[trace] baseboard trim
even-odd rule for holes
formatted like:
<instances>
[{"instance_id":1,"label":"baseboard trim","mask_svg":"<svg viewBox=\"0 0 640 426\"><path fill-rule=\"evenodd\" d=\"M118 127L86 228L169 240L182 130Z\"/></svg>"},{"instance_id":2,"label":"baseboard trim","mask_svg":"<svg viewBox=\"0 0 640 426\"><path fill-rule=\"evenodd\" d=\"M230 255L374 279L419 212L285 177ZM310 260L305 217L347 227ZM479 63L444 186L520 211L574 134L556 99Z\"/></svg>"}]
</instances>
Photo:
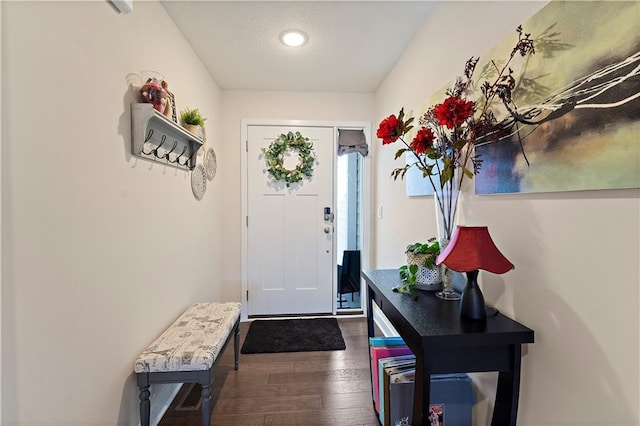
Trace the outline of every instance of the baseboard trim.
<instances>
[{"instance_id":1,"label":"baseboard trim","mask_svg":"<svg viewBox=\"0 0 640 426\"><path fill-rule=\"evenodd\" d=\"M151 399L150 414L150 425L157 426L163 416L170 406L181 387L183 383L176 383L174 384L157 384L151 386L151 394L150 401ZM137 426L141 426L139 422Z\"/></svg>"}]
</instances>

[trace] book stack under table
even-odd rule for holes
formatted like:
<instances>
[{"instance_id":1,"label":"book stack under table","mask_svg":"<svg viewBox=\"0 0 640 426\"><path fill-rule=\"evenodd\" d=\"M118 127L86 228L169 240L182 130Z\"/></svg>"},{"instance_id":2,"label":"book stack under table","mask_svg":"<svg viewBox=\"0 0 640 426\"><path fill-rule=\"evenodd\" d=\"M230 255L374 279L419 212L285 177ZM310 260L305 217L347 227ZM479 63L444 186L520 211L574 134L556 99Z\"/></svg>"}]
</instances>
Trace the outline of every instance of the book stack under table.
<instances>
[{"instance_id":1,"label":"book stack under table","mask_svg":"<svg viewBox=\"0 0 640 426\"><path fill-rule=\"evenodd\" d=\"M370 351L372 386L374 407L382 426L400 426L411 425L411 421L413 402L413 385L415 377L415 357L400 337L372 337L370 341ZM462 426L472 424L471 411L475 399L471 387L471 380L467 374L445 374L443 375L433 375L431 381L431 401L428 413L432 426Z\"/></svg>"}]
</instances>

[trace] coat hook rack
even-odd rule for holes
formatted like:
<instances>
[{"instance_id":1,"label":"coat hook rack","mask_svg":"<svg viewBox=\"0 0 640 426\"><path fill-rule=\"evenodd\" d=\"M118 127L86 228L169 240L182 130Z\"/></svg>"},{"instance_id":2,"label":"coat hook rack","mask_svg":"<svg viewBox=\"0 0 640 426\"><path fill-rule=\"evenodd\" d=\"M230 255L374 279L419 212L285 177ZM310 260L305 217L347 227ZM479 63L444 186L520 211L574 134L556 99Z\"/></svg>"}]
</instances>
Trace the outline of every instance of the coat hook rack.
<instances>
[{"instance_id":1,"label":"coat hook rack","mask_svg":"<svg viewBox=\"0 0 640 426\"><path fill-rule=\"evenodd\" d=\"M193 161L197 153L197 149L189 158L188 157L184 164L180 164L183 166L187 166L187 164L194 164L195 162ZM191 168L193 168L192 166Z\"/></svg>"},{"instance_id":2,"label":"coat hook rack","mask_svg":"<svg viewBox=\"0 0 640 426\"><path fill-rule=\"evenodd\" d=\"M166 135L163 135L161 139L160 143L152 152L153 155L158 158L162 158L162 156L160 155L158 155L158 151L164 144L166 140Z\"/></svg>"},{"instance_id":3,"label":"coat hook rack","mask_svg":"<svg viewBox=\"0 0 640 426\"><path fill-rule=\"evenodd\" d=\"M169 155L175 150L178 144L177 140L176 142L175 140L174 143L170 151L167 152L162 156L158 158L163 158L170 162L171 162L169 159Z\"/></svg>"},{"instance_id":4,"label":"coat hook rack","mask_svg":"<svg viewBox=\"0 0 640 426\"><path fill-rule=\"evenodd\" d=\"M147 142L152 138L154 131L154 129L152 128L150 128L144 142L146 143Z\"/></svg>"},{"instance_id":5,"label":"coat hook rack","mask_svg":"<svg viewBox=\"0 0 640 426\"><path fill-rule=\"evenodd\" d=\"M172 163L176 163L180 164L179 161L180 158L184 155L187 150L188 147L185 145L181 154L176 157L173 161L169 159L167 160Z\"/></svg>"},{"instance_id":6,"label":"coat hook rack","mask_svg":"<svg viewBox=\"0 0 640 426\"><path fill-rule=\"evenodd\" d=\"M154 131L154 129L149 129L149 131L146 138L145 138L141 152L146 155L152 155L154 150L152 148L152 150L148 152L144 151L144 144L145 144L150 141L153 135Z\"/></svg>"},{"instance_id":7,"label":"coat hook rack","mask_svg":"<svg viewBox=\"0 0 640 426\"><path fill-rule=\"evenodd\" d=\"M191 170L195 167L195 159L198 151L204 143L202 139L192 134L154 109L151 104L143 103L135 103L131 105L132 123L132 154L148 160L160 162L175 167ZM168 140L174 140L170 150Z\"/></svg>"}]
</instances>

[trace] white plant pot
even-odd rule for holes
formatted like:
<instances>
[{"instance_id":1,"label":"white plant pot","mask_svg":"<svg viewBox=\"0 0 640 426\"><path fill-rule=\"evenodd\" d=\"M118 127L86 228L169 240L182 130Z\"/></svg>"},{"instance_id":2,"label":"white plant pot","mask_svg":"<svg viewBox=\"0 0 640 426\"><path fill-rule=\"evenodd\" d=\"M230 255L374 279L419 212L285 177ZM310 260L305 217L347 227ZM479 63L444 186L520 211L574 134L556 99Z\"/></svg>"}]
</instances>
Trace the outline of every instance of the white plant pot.
<instances>
[{"instance_id":1,"label":"white plant pot","mask_svg":"<svg viewBox=\"0 0 640 426\"><path fill-rule=\"evenodd\" d=\"M424 263L424 255L408 252L407 255L407 265L418 265L418 271L416 275L416 286L419 290L436 291L442 289L442 283L440 269L437 265L434 269L429 269L421 265Z\"/></svg>"},{"instance_id":2,"label":"white plant pot","mask_svg":"<svg viewBox=\"0 0 640 426\"><path fill-rule=\"evenodd\" d=\"M185 124L184 127L184 128L195 136L198 137L200 137L200 126L196 125L189 124Z\"/></svg>"}]
</instances>

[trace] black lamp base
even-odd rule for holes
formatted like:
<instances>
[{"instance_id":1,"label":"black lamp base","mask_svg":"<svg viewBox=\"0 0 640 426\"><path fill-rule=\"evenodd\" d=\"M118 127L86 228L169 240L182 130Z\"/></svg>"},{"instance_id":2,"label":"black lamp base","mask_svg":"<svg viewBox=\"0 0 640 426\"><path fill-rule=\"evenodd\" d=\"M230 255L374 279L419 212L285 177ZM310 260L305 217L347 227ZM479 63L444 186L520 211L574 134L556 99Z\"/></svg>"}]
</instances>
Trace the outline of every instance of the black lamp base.
<instances>
[{"instance_id":1,"label":"black lamp base","mask_svg":"<svg viewBox=\"0 0 640 426\"><path fill-rule=\"evenodd\" d=\"M462 317L477 321L486 321L487 315L487 311L483 295L477 283L478 270L475 270L467 272L467 283L462 293L460 305L460 313ZM491 316L496 313L490 313Z\"/></svg>"}]
</instances>

